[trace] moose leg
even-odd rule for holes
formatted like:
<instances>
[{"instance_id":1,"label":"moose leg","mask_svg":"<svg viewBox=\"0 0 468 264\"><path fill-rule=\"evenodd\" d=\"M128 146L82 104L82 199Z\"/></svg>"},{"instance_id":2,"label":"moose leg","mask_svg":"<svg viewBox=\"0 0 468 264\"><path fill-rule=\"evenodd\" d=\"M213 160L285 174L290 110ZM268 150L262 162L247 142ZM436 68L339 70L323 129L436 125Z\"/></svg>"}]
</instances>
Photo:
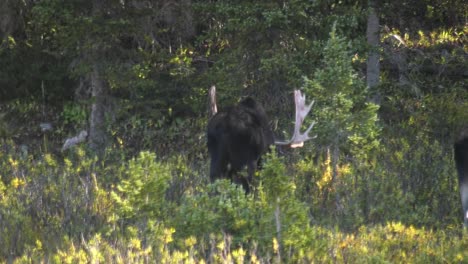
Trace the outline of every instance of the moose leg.
<instances>
[{"instance_id":1,"label":"moose leg","mask_svg":"<svg viewBox=\"0 0 468 264\"><path fill-rule=\"evenodd\" d=\"M217 179L227 177L227 166L228 168L227 157L221 152L223 151L215 151L211 153L210 174L210 178L211 182L213 182Z\"/></svg>"},{"instance_id":2,"label":"moose leg","mask_svg":"<svg viewBox=\"0 0 468 264\"><path fill-rule=\"evenodd\" d=\"M250 161L247 165L247 178L244 178L242 182L242 184L247 193L249 193L250 189L250 185L252 184L253 180L253 178L257 169L257 166L258 160L252 160L254 161Z\"/></svg>"},{"instance_id":3,"label":"moose leg","mask_svg":"<svg viewBox=\"0 0 468 264\"><path fill-rule=\"evenodd\" d=\"M465 177L462 181L459 182L459 186L460 190L461 198L463 213L464 225L467 229L468 227L468 178Z\"/></svg>"},{"instance_id":4,"label":"moose leg","mask_svg":"<svg viewBox=\"0 0 468 264\"><path fill-rule=\"evenodd\" d=\"M249 161L247 164L247 176L242 175L238 173L242 168L243 167L234 167L230 168L228 173L229 177L233 183L240 184L241 184L244 189L247 195L250 191L250 187L252 183L253 177L257 167L257 161Z\"/></svg>"},{"instance_id":5,"label":"moose leg","mask_svg":"<svg viewBox=\"0 0 468 264\"><path fill-rule=\"evenodd\" d=\"M462 134L459 140L455 143L454 148L454 154L455 162L458 174L459 186L461 197L462 206L463 212L464 226L468 229L468 128Z\"/></svg>"}]
</instances>

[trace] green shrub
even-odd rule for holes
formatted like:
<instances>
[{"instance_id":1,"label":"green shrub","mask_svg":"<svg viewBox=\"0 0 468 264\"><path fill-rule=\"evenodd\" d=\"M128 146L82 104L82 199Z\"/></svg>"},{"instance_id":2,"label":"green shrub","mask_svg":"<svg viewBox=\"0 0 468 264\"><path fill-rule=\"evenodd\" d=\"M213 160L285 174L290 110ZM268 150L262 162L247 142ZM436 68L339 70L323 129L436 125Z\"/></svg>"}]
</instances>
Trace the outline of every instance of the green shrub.
<instances>
[{"instance_id":1,"label":"green shrub","mask_svg":"<svg viewBox=\"0 0 468 264\"><path fill-rule=\"evenodd\" d=\"M131 160L126 164L122 180L117 184L116 189L110 193L116 205L116 212L118 217L126 222L145 221L149 219L162 219L166 214L169 207L165 197L171 176L171 172L168 166L157 161L155 153L141 152L138 157Z\"/></svg>"}]
</instances>

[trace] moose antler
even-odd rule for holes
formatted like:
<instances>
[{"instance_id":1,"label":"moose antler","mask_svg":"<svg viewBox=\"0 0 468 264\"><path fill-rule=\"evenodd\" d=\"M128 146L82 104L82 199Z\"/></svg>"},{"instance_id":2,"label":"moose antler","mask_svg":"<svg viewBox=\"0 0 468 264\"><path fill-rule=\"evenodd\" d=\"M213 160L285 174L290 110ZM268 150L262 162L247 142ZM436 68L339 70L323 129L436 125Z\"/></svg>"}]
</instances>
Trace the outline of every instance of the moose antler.
<instances>
[{"instance_id":1,"label":"moose antler","mask_svg":"<svg viewBox=\"0 0 468 264\"><path fill-rule=\"evenodd\" d=\"M315 125L315 121L309 126L307 130L303 133L299 132L305 117L308 115L308 114L314 103L314 100L307 107L305 104L305 93L303 96L300 90L295 90L294 94L295 102L295 120L294 133L292 137L289 141L275 141L275 145L288 145L292 148L302 147L305 141L316 138L316 136L311 137L308 135L310 131Z\"/></svg>"}]
</instances>

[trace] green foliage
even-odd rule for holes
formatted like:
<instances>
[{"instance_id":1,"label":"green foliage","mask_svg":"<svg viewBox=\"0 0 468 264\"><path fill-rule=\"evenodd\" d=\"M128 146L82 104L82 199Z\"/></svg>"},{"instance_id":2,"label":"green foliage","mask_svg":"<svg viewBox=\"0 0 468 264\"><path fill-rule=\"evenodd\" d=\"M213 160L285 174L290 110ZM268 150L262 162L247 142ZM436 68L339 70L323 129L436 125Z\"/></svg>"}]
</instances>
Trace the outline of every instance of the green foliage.
<instances>
[{"instance_id":1,"label":"green foliage","mask_svg":"<svg viewBox=\"0 0 468 264\"><path fill-rule=\"evenodd\" d=\"M368 102L371 95L363 82L366 46L364 40L368 1L215 1L183 1L177 5L167 5L159 1L0 1L0 171L0 263L182 263L280 263L465 263L468 258L466 232L461 230L460 202L451 144L468 119L468 94L464 83L466 48L466 6L463 1L422 1L382 2L378 9L382 30L381 85L375 89L383 98L380 108ZM256 174L252 194L224 179L209 184L205 136L206 122L206 90L212 83L218 87L220 109L246 95L254 95L265 107L270 117L283 122L292 111L288 93L295 87L303 87L308 96L316 100L311 115L318 122L313 132L319 136L300 150L283 150L266 155L262 170ZM88 75L94 60L103 68L102 77L110 88L109 98L115 109L115 123L107 128L114 143L99 161L83 146L64 152L58 151L69 131L86 127L90 109L85 104L92 86ZM38 128L41 122L53 123L53 131L45 133ZM402 59L404 71L393 60L398 54ZM98 10L95 5L100 2L106 5Z\"/></svg>"},{"instance_id":2,"label":"green foliage","mask_svg":"<svg viewBox=\"0 0 468 264\"><path fill-rule=\"evenodd\" d=\"M79 234L85 235L95 230L100 223L101 216L98 216L94 206L94 191L97 183L92 178L91 172L95 161L84 156L82 150L78 151L77 156L79 160L72 160L65 158L61 164L52 155L46 154L37 158L24 152L12 149L10 144L2 144L2 148L6 151L0 156L0 174L3 188L2 189L2 205L0 209L2 213L2 227L12 231L11 233L5 230L2 242L5 246L3 256L12 256L19 254L18 250L24 250L41 243L45 253L60 245L61 236L66 234L73 237Z\"/></svg>"},{"instance_id":3,"label":"green foliage","mask_svg":"<svg viewBox=\"0 0 468 264\"><path fill-rule=\"evenodd\" d=\"M317 69L312 79L304 78L304 89L313 96L315 103L315 108L320 110L313 113L318 121L315 128L319 136L317 140L323 145L331 145L335 148L349 149L356 155L362 154L367 152L378 145L378 134L379 130L377 126L376 127L378 106L367 101L368 97L368 91L363 81L357 76L356 72L353 68L346 39L338 36L334 27L330 33L330 37L324 47L322 60L320 69Z\"/></svg>"},{"instance_id":4,"label":"green foliage","mask_svg":"<svg viewBox=\"0 0 468 264\"><path fill-rule=\"evenodd\" d=\"M209 190L195 195L187 194L181 203L174 221L178 236L191 236L204 238L206 244L208 240L207 234L216 234L220 232L232 236L232 243L248 246L247 241L258 241L258 252L268 252L270 243L274 240L282 247L291 247L299 242L299 236L308 226L307 207L299 201L294 193L294 185L289 179L281 159L272 154L266 163L264 169L258 177L259 186L254 194L246 195L243 189L224 180L220 180L209 186Z\"/></svg>"},{"instance_id":5,"label":"green foliage","mask_svg":"<svg viewBox=\"0 0 468 264\"><path fill-rule=\"evenodd\" d=\"M63 124L66 125L72 125L76 127L84 127L86 124L87 118L87 114L86 109L82 106L75 104L67 103L69 104L65 104L61 115L63 120Z\"/></svg>"},{"instance_id":6,"label":"green foliage","mask_svg":"<svg viewBox=\"0 0 468 264\"><path fill-rule=\"evenodd\" d=\"M277 157L276 152L272 151L267 158L263 169L260 174L260 187L258 191L258 197L257 208L261 205L267 209L268 214L275 217L269 219L272 226L273 224L275 229L264 233L272 233L276 232L276 237L271 237L270 240L276 238L281 247L285 249L301 243L303 238L301 235L304 231L309 229L309 224L308 209L306 205L299 200L296 191L296 185L291 179L291 175L287 174L286 169L281 158Z\"/></svg>"},{"instance_id":7,"label":"green foliage","mask_svg":"<svg viewBox=\"0 0 468 264\"><path fill-rule=\"evenodd\" d=\"M361 228L356 236L352 235L348 235L341 237L339 245L338 258L345 262L357 262L362 263L373 262L371 263L389 261L394 262L417 263L424 263L428 261L436 263L452 262L461 262L466 261L468 251L462 248L464 243L463 238L442 232L436 233L422 229L417 229L411 226L406 226L397 222L391 222L383 226L378 226L374 228Z\"/></svg>"},{"instance_id":8,"label":"green foliage","mask_svg":"<svg viewBox=\"0 0 468 264\"><path fill-rule=\"evenodd\" d=\"M244 190L226 180L220 180L209 186L208 191L197 194L186 194L183 199L175 217L175 227L184 237L189 236L202 237L212 233L222 232L236 235L239 241L246 241L252 236L251 231L254 223L253 196L246 196Z\"/></svg>"},{"instance_id":9,"label":"green foliage","mask_svg":"<svg viewBox=\"0 0 468 264\"><path fill-rule=\"evenodd\" d=\"M241 187L222 179L206 186L201 179L191 180L196 186L177 186L186 190L179 199L169 200L172 180L189 181L180 174L199 175L190 171L180 158L165 163L158 161L155 154L144 152L122 164L112 164L102 168L81 149L71 152L62 162L49 155L41 157L22 156L13 149L1 155L0 207L2 235L3 257L11 256L19 263L46 259L59 263L79 263L120 259L124 262L140 262L147 259L162 262L193 261L265 261L271 259L299 262L361 262L373 261L420 262L429 259L459 261L467 257L461 234L450 228L456 224L457 199L454 178L444 176L454 174L453 167L447 171L436 171L450 161L437 144L431 146L431 156L437 155L439 161L428 167L421 163L406 162L405 155L422 155L427 148L424 137L414 150L401 139L395 139L396 151L382 150L386 163L372 163L366 166L352 164L339 166L337 181L333 187L327 184L330 163L325 160L319 165L302 161L295 170L287 168L283 157L278 157L273 150L266 158L262 170L255 178L257 188L247 196ZM418 229L402 223L439 227L436 231ZM312 173L308 192L304 192L305 175ZM399 170L411 171L414 167L413 174L406 176L398 174ZM107 175L114 175L113 183L104 184ZM434 178L425 185L419 175ZM326 192L333 192L338 199L327 199ZM436 215L445 215L445 224L439 223ZM65 238L57 230L68 230ZM328 203L338 201L340 208ZM343 226L345 231L335 226Z\"/></svg>"},{"instance_id":10,"label":"green foliage","mask_svg":"<svg viewBox=\"0 0 468 264\"><path fill-rule=\"evenodd\" d=\"M380 129L377 124L378 119L377 114L378 106L368 101L369 93L367 88L353 67L352 60L349 50L350 42L336 34L336 24L332 29L329 40L324 45L320 68L315 71L312 80L304 76L304 90L315 99L314 109L318 109L313 113L318 124L313 128L318 137L314 141L319 152L318 156L321 162L322 170L308 178L313 182L317 182L318 187L306 182L308 190L317 190L316 197L323 200L323 204L319 206L335 213L328 215L334 220L347 227L351 225L357 226L365 220L368 177L365 173L373 169L373 164L369 161L374 157L371 153L379 147ZM350 186L359 186L353 194L348 191ZM317 169L304 164L304 169L316 171ZM313 197L305 200L315 200ZM301 172L307 174L312 172Z\"/></svg>"},{"instance_id":11,"label":"green foliage","mask_svg":"<svg viewBox=\"0 0 468 264\"><path fill-rule=\"evenodd\" d=\"M118 216L125 220L157 219L164 216L168 206L164 196L169 185L171 174L167 166L156 161L156 155L148 152L141 152L138 158L130 160L120 183L116 185L116 190L111 193L111 195L116 204L116 211Z\"/></svg>"}]
</instances>

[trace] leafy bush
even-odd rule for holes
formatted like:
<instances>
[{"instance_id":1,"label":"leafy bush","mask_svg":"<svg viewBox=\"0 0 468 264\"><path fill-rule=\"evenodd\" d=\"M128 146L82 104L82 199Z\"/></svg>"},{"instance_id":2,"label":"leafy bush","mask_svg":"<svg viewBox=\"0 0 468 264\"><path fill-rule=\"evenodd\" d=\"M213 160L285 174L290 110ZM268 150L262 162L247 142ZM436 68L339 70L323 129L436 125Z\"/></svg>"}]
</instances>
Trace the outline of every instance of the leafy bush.
<instances>
[{"instance_id":1,"label":"leafy bush","mask_svg":"<svg viewBox=\"0 0 468 264\"><path fill-rule=\"evenodd\" d=\"M169 186L169 182L171 174L168 166L157 162L155 153L141 152L139 156L129 161L125 167L124 174L120 183L116 185L116 190L110 193L115 203L117 216L122 219L128 221L136 221L144 219L154 219L163 218L166 214L165 210L169 207L165 198L165 193Z\"/></svg>"}]
</instances>

